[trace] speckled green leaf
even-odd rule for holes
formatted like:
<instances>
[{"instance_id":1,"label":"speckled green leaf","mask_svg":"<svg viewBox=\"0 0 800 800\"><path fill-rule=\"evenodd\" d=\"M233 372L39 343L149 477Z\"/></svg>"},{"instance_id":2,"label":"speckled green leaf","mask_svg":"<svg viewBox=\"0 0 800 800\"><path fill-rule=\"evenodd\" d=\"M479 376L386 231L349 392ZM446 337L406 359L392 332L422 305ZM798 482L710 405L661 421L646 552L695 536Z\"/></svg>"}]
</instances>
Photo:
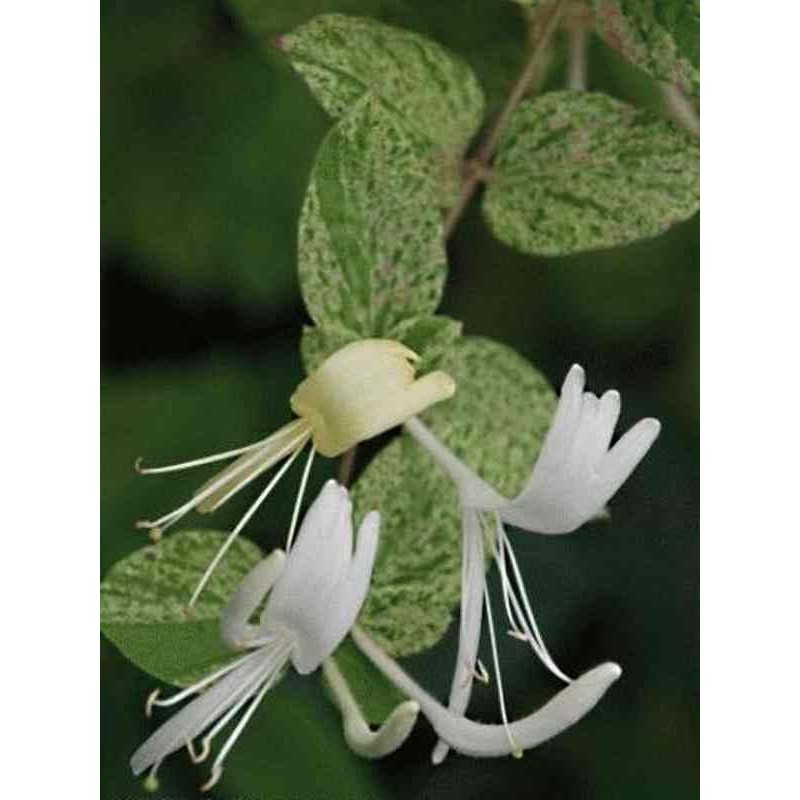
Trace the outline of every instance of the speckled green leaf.
<instances>
[{"instance_id":1,"label":"speckled green leaf","mask_svg":"<svg viewBox=\"0 0 800 800\"><path fill-rule=\"evenodd\" d=\"M461 334L462 323L449 317L437 315L428 315L420 317L414 317L404 320L386 333L387 337L401 342L420 355L420 361L417 365L418 373L426 372L436 368ZM323 327L304 326L301 344L302 357L307 372L312 372L329 356L349 343L359 338L357 334L343 326L327 325Z\"/></svg>"},{"instance_id":2,"label":"speckled green leaf","mask_svg":"<svg viewBox=\"0 0 800 800\"><path fill-rule=\"evenodd\" d=\"M659 80L675 84L686 93L699 93L700 71L699 45L700 11L699 0L591 0L595 15L595 27L600 36L626 59Z\"/></svg>"},{"instance_id":3,"label":"speckled green leaf","mask_svg":"<svg viewBox=\"0 0 800 800\"><path fill-rule=\"evenodd\" d=\"M215 572L192 611L187 611L187 603L199 579L224 540L226 533L206 530L194 530L172 534L159 543L141 549L114 565L101 584L101 630L129 660L160 681L180 685L187 685L220 667L237 655L225 647L219 636L219 616L243 577L262 557L258 547L240 536Z\"/></svg>"},{"instance_id":4,"label":"speckled green leaf","mask_svg":"<svg viewBox=\"0 0 800 800\"><path fill-rule=\"evenodd\" d=\"M358 515L379 507L382 515L381 544L370 591L359 623L396 656L406 656L431 647L444 635L460 598L460 517L455 488L423 449L404 433L379 453L357 481L352 492ZM545 378L515 352L501 344L483 338L462 337L441 364L457 381L458 387L454 398L431 409L423 416L427 424L455 452L501 492L512 497L526 482L554 412L556 397Z\"/></svg>"},{"instance_id":5,"label":"speckled green leaf","mask_svg":"<svg viewBox=\"0 0 800 800\"><path fill-rule=\"evenodd\" d=\"M366 93L379 97L417 137L429 144L440 160L452 166L454 158L461 154L480 125L484 114L484 98L473 72L465 62L433 41L415 33L386 25L374 20L336 14L317 17L280 40L280 45L328 113L337 118L348 112Z\"/></svg>"},{"instance_id":6,"label":"speckled green leaf","mask_svg":"<svg viewBox=\"0 0 800 800\"><path fill-rule=\"evenodd\" d=\"M421 357L416 369L420 374L434 369L438 369L462 333L463 323L443 315L431 315L404 320L389 333L389 337L401 342L416 352Z\"/></svg>"},{"instance_id":7,"label":"speckled green leaf","mask_svg":"<svg viewBox=\"0 0 800 800\"><path fill-rule=\"evenodd\" d=\"M331 130L321 146L312 173L299 225L299 272L301 287L310 315L319 326L345 327L361 336L384 336L403 320L433 312L439 302L447 271L441 216L436 200L436 185L419 152L419 145L378 99L368 94Z\"/></svg>"},{"instance_id":8,"label":"speckled green leaf","mask_svg":"<svg viewBox=\"0 0 800 800\"><path fill-rule=\"evenodd\" d=\"M667 121L602 94L561 90L521 104L501 141L492 179L484 199L484 215L497 238L517 249L530 254L561 255L621 245L655 235L692 215L699 207L699 143Z\"/></svg>"}]
</instances>

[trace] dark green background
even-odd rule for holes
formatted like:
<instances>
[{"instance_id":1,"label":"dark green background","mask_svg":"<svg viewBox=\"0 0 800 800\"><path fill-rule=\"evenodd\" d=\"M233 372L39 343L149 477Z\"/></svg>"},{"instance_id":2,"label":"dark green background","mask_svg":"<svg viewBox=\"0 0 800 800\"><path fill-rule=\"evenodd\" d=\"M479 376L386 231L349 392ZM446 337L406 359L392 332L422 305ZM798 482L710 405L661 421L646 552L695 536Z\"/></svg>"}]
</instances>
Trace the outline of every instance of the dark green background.
<instances>
[{"instance_id":1,"label":"dark green background","mask_svg":"<svg viewBox=\"0 0 800 800\"><path fill-rule=\"evenodd\" d=\"M512 3L408 0L274 3L258 38L247 33L230 6L210 0L117 0L102 7L102 332L103 364L101 572L145 542L132 521L172 507L197 481L196 475L137 479L131 465L140 454L155 461L194 456L250 440L289 419L287 396L302 375L297 346L305 316L295 277L296 221L309 169L329 121L291 71L268 47L268 36L306 20L318 9L344 9L414 28L443 42L473 63L495 107L523 58L524 30ZM586 366L592 390L616 387L623 393L623 427L645 414L660 417L664 431L650 455L612 503L613 520L563 538L514 533L513 538L549 648L567 671L578 672L608 658L623 664L625 675L584 723L522 758L480 761L454 756L438 769L428 763L434 736L424 721L400 753L374 764L357 759L341 740L339 716L327 702L317 679L290 677L269 695L231 756L215 796L275 800L355 800L403 798L682 798L697 793L699 764L698 603L698 271L699 217L658 238L620 250L547 260L518 255L491 239L474 203L450 244L451 266L443 311L465 321L465 332L489 335L516 347L557 384L574 360ZM144 720L143 701L153 682L102 642L102 793L109 800L145 796L141 783L131 777L127 758L153 727ZM502 653L510 707L525 714L559 688L525 650L509 641ZM593 40L590 85L639 104L659 105L654 86ZM248 531L265 549L279 544L290 512L293 481L287 481ZM444 698L456 643L453 630L439 648L408 663L409 670ZM162 767L159 797L192 798L205 775L178 753ZM476 689L474 716L498 719L493 687ZM214 516L218 527L233 522L249 495ZM557 53L548 80L555 87L563 80ZM327 477L319 461L315 483Z\"/></svg>"}]
</instances>

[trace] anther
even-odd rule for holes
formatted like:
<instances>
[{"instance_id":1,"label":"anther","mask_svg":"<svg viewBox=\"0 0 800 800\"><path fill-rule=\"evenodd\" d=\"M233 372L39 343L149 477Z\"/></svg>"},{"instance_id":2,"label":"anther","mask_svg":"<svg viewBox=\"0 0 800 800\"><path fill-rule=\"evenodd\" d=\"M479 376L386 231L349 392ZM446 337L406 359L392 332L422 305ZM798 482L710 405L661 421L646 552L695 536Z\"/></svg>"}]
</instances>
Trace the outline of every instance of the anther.
<instances>
[{"instance_id":1,"label":"anther","mask_svg":"<svg viewBox=\"0 0 800 800\"><path fill-rule=\"evenodd\" d=\"M211 751L210 742L206 739L204 739L201 744L201 748L199 752L195 750L194 746L191 740L187 741L186 746L188 753L193 764L197 764L201 763L207 759Z\"/></svg>"},{"instance_id":2,"label":"anther","mask_svg":"<svg viewBox=\"0 0 800 800\"><path fill-rule=\"evenodd\" d=\"M516 630L512 629L507 631L507 635L508 635L525 643L531 643L531 637L529 634Z\"/></svg>"},{"instance_id":3,"label":"anther","mask_svg":"<svg viewBox=\"0 0 800 800\"><path fill-rule=\"evenodd\" d=\"M159 788L159 783L156 772L161 763L159 760L153 767L144 781L143 786L144 790L150 793L155 793Z\"/></svg>"},{"instance_id":4,"label":"anther","mask_svg":"<svg viewBox=\"0 0 800 800\"><path fill-rule=\"evenodd\" d=\"M161 692L160 688L157 688L151 692L146 701L145 708L145 714L148 719L152 717L153 706L157 704Z\"/></svg>"},{"instance_id":5,"label":"anther","mask_svg":"<svg viewBox=\"0 0 800 800\"><path fill-rule=\"evenodd\" d=\"M486 668L480 659L476 659L476 669L473 670L474 677L481 682L488 685L490 681L490 677L488 672Z\"/></svg>"},{"instance_id":6,"label":"anther","mask_svg":"<svg viewBox=\"0 0 800 800\"><path fill-rule=\"evenodd\" d=\"M145 470L142 466L143 457L138 457L135 462L134 469L137 474L145 474Z\"/></svg>"},{"instance_id":7,"label":"anther","mask_svg":"<svg viewBox=\"0 0 800 800\"><path fill-rule=\"evenodd\" d=\"M149 532L149 536L151 540L154 544L158 544L161 541L163 533L162 529L159 527L152 527Z\"/></svg>"},{"instance_id":8,"label":"anther","mask_svg":"<svg viewBox=\"0 0 800 800\"><path fill-rule=\"evenodd\" d=\"M212 768L212 773L208 781L200 787L200 792L207 792L217 784L221 777L223 771L221 765L215 764Z\"/></svg>"}]
</instances>

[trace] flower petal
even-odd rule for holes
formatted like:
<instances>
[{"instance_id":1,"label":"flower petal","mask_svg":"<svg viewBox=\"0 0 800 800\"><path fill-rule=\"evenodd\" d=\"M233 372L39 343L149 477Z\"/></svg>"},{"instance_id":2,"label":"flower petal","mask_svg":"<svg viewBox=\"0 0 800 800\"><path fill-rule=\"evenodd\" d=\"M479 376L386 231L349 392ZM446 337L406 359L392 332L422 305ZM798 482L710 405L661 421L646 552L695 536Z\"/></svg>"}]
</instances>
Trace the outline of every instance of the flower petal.
<instances>
[{"instance_id":1,"label":"flower petal","mask_svg":"<svg viewBox=\"0 0 800 800\"><path fill-rule=\"evenodd\" d=\"M453 714L424 690L389 656L358 627L351 632L355 643L376 666L402 691L417 702L439 736L461 754L477 757L495 757L512 754L511 739L522 751L535 747L573 725L589 712L621 674L621 668L616 664L608 662L591 669L559 692L541 708L522 719L511 722L506 726L499 724L481 724Z\"/></svg>"},{"instance_id":2,"label":"flower petal","mask_svg":"<svg viewBox=\"0 0 800 800\"><path fill-rule=\"evenodd\" d=\"M333 658L326 658L322 665L324 674L342 715L344 737L351 750L361 757L372 760L381 758L394 752L403 744L410 734L418 718L419 706L415 701L408 700L400 703L383 723L377 731L372 731L364 718L344 676Z\"/></svg>"},{"instance_id":3,"label":"flower petal","mask_svg":"<svg viewBox=\"0 0 800 800\"><path fill-rule=\"evenodd\" d=\"M448 707L453 714L464 715L470 700L480 639L482 618L485 570L482 533L478 512L465 509L462 513L462 586L460 628L458 650ZM446 757L449 747L446 741L440 740L436 745L432 754L433 764L440 764Z\"/></svg>"},{"instance_id":4,"label":"flower petal","mask_svg":"<svg viewBox=\"0 0 800 800\"><path fill-rule=\"evenodd\" d=\"M354 625L368 591L379 539L380 519L378 512L372 511L366 515L359 529L355 554L345 577L327 593L316 596L317 606L313 612L308 606L305 614L294 613L292 628L296 636L296 645L292 655L293 666L301 674L306 674L315 670L338 646Z\"/></svg>"},{"instance_id":5,"label":"flower petal","mask_svg":"<svg viewBox=\"0 0 800 800\"><path fill-rule=\"evenodd\" d=\"M651 418L645 418L636 423L614 446L607 454L602 461L599 468L599 474L601 486L600 492L607 499L613 495L627 479L646 454L660 433L661 425L658 420Z\"/></svg>"},{"instance_id":6,"label":"flower petal","mask_svg":"<svg viewBox=\"0 0 800 800\"><path fill-rule=\"evenodd\" d=\"M352 545L348 542L349 522L344 520L349 510L348 490L329 479L309 509L302 523L294 544L287 557L283 573L273 589L262 618L262 624L266 625L272 620L312 613L305 608L308 604L312 609L318 604L320 595L326 595L339 579L337 564L340 558L349 558ZM333 562L335 569L330 569Z\"/></svg>"},{"instance_id":7,"label":"flower petal","mask_svg":"<svg viewBox=\"0 0 800 800\"><path fill-rule=\"evenodd\" d=\"M285 565L285 555L282 550L276 549L253 568L245 577L228 603L222 614L220 626L221 637L225 643L236 649L246 646L248 639L255 635L258 626L249 625L250 618L280 576Z\"/></svg>"}]
</instances>

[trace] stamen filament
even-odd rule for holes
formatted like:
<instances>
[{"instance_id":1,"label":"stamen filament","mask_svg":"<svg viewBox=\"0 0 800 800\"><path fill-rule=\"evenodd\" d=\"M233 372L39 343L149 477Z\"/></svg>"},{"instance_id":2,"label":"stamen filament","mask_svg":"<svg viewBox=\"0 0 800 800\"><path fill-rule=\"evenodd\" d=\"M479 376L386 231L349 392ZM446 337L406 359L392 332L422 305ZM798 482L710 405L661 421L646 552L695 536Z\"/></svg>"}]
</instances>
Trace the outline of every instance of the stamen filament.
<instances>
[{"instance_id":1,"label":"stamen filament","mask_svg":"<svg viewBox=\"0 0 800 800\"><path fill-rule=\"evenodd\" d=\"M148 475L161 474L180 471L207 464L224 460L238 456L263 445L266 440L259 440L257 442L231 450L183 462L166 465L159 467L141 467L143 457L137 458L134 465L135 472L140 475Z\"/></svg>"},{"instance_id":2,"label":"stamen filament","mask_svg":"<svg viewBox=\"0 0 800 800\"><path fill-rule=\"evenodd\" d=\"M294 450L294 451L299 452L311 436L311 429L304 428L298 437L294 439L282 448L272 459L268 465L254 472L241 482L233 484L228 492L219 499L215 501L215 508L223 505L227 500L262 474L267 469L268 469ZM226 475L228 480L240 472L237 470ZM252 465L253 459L248 459L247 462L248 467Z\"/></svg>"},{"instance_id":3,"label":"stamen filament","mask_svg":"<svg viewBox=\"0 0 800 800\"><path fill-rule=\"evenodd\" d=\"M154 521L141 521L136 523L136 528L158 528L161 534L213 494L223 485L231 480L231 478L244 472L250 467L259 454L261 447L250 458L246 459L235 469L227 474L223 472L203 490L195 495L189 500L171 512ZM302 443L311 434L304 430L304 432L282 449L276 457L275 461L280 460L294 448ZM220 505L259 474L255 472L248 480L236 486L216 505Z\"/></svg>"},{"instance_id":4,"label":"stamen filament","mask_svg":"<svg viewBox=\"0 0 800 800\"><path fill-rule=\"evenodd\" d=\"M292 544L304 495L309 477L316 450L314 444L312 443L307 461L305 465L298 493L294 507L288 534L285 551L288 556Z\"/></svg>"},{"instance_id":5,"label":"stamen filament","mask_svg":"<svg viewBox=\"0 0 800 800\"><path fill-rule=\"evenodd\" d=\"M284 426L276 432L265 438L244 446L234 449L179 463L147 468L141 466L143 458L138 458L135 463L135 471L140 475L160 474L187 469L206 464L213 463L240 455L252 450L273 442L277 439L282 438L296 431L302 420L298 419Z\"/></svg>"},{"instance_id":6,"label":"stamen filament","mask_svg":"<svg viewBox=\"0 0 800 800\"><path fill-rule=\"evenodd\" d=\"M510 731L506 709L502 681L499 664L499 659L496 642L491 606L489 597L488 588L484 585L484 599L487 615L492 653L500 707L503 725L514 757L519 758L522 756L522 751L515 741Z\"/></svg>"},{"instance_id":7,"label":"stamen filament","mask_svg":"<svg viewBox=\"0 0 800 800\"><path fill-rule=\"evenodd\" d=\"M476 661L476 667L474 671L474 675L476 679L487 685L490 681L490 677L486 668L482 661L478 658Z\"/></svg>"},{"instance_id":8,"label":"stamen filament","mask_svg":"<svg viewBox=\"0 0 800 800\"><path fill-rule=\"evenodd\" d=\"M263 685L238 723L236 727L224 744L212 766L211 775L208 781L199 788L204 792L212 788L220 779L223 769L223 761L232 748L266 694L275 684L280 674L284 660L291 651L292 644L288 643L284 648L276 653L276 661L271 673L266 678Z\"/></svg>"},{"instance_id":9,"label":"stamen filament","mask_svg":"<svg viewBox=\"0 0 800 800\"><path fill-rule=\"evenodd\" d=\"M252 658L255 654L249 653L237 659L215 672L164 700L158 699L160 688L155 689L148 697L145 708L146 718L151 718L153 706L168 707L180 702L191 695L198 693L208 685L214 682Z\"/></svg>"},{"instance_id":10,"label":"stamen filament","mask_svg":"<svg viewBox=\"0 0 800 800\"><path fill-rule=\"evenodd\" d=\"M532 646L535 637L540 649L534 648L542 661L556 676L567 683L572 683L572 679L557 666L546 646L534 616L517 561L509 540L501 524L498 523L498 534L503 545L508 551L509 559L517 586L527 618L530 637L529 641ZM516 595L512 590L510 597L518 612L521 616L521 611Z\"/></svg>"},{"instance_id":11,"label":"stamen filament","mask_svg":"<svg viewBox=\"0 0 800 800\"><path fill-rule=\"evenodd\" d=\"M200 594L216 568L240 532L266 499L303 449L300 447L287 459L253 504L249 508L218 551L214 558L207 568L200 580L189 602L189 607L194 606Z\"/></svg>"}]
</instances>

